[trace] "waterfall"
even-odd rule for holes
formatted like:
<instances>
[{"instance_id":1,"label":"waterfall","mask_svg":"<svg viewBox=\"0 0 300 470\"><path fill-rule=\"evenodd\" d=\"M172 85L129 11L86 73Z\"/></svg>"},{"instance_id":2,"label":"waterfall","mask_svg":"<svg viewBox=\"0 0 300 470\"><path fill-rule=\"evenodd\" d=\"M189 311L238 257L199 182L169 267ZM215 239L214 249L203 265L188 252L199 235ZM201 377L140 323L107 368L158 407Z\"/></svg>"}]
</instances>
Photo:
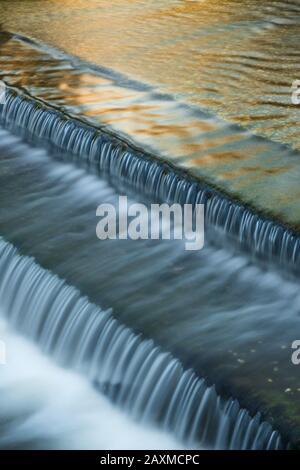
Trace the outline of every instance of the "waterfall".
<instances>
[{"instance_id":1,"label":"waterfall","mask_svg":"<svg viewBox=\"0 0 300 470\"><path fill-rule=\"evenodd\" d=\"M253 417L233 399L226 400L217 395L214 385L209 387L205 380L198 377L193 370L185 370L178 360L155 345L153 341L145 339L117 321L110 310L102 310L80 295L79 291L48 271L43 269L31 258L20 255L12 245L0 238L0 290L1 306L7 321L18 331L35 341L46 354L54 356L59 363L79 371L89 377L90 381L112 401L140 420L154 424L158 424L191 446L204 446L217 449L280 449L283 445L279 433L268 423L262 420L259 413Z\"/></svg>"},{"instance_id":2,"label":"waterfall","mask_svg":"<svg viewBox=\"0 0 300 470\"><path fill-rule=\"evenodd\" d=\"M290 229L257 213L203 182L180 170L175 168L161 159L145 152L105 129L97 129L87 123L74 118L31 97L8 87L6 104L1 109L0 120L4 126L28 139L38 140L49 145L73 160L86 163L108 177L158 199L169 202L196 204L205 203L205 218L209 238L220 243L231 242L257 259L273 263L296 275L300 273L300 237Z\"/></svg>"}]
</instances>

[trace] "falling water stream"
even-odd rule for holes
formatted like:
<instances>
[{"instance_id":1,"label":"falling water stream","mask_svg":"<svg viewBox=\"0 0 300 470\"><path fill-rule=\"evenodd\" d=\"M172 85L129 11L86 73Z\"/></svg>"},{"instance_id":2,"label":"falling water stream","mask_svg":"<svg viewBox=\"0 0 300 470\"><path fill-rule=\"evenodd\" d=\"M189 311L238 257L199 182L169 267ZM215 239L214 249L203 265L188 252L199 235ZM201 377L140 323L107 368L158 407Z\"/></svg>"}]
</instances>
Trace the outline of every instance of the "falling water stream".
<instances>
[{"instance_id":1,"label":"falling water stream","mask_svg":"<svg viewBox=\"0 0 300 470\"><path fill-rule=\"evenodd\" d=\"M299 148L298 128L299 124L299 108L291 106L290 91L292 81L299 78L299 52L300 0L132 0L128 1L110 0L90 0L88 4L83 0L62 1L58 0L3 0L1 4L0 21L5 29L19 32L64 50L104 69L111 69L155 86L164 92L172 92L175 96L209 109L214 113L241 124L254 132Z\"/></svg>"}]
</instances>

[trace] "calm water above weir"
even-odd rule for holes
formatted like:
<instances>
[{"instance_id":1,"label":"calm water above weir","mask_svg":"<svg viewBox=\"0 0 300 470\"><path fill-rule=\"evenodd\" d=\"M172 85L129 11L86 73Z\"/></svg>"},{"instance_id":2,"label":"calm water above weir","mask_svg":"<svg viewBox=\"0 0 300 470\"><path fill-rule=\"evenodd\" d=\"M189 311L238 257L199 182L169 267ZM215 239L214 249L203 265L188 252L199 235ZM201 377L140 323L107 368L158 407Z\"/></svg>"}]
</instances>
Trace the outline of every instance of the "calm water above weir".
<instances>
[{"instance_id":1,"label":"calm water above weir","mask_svg":"<svg viewBox=\"0 0 300 470\"><path fill-rule=\"evenodd\" d=\"M91 62L157 86L160 90L167 91L221 115L267 137L300 147L298 135L299 119L299 110L290 103L292 81L300 78L300 54L298 50L300 31L300 0L162 0L89 0L70 0L66 1L54 0L1 0L0 21L5 29L23 33Z\"/></svg>"}]
</instances>

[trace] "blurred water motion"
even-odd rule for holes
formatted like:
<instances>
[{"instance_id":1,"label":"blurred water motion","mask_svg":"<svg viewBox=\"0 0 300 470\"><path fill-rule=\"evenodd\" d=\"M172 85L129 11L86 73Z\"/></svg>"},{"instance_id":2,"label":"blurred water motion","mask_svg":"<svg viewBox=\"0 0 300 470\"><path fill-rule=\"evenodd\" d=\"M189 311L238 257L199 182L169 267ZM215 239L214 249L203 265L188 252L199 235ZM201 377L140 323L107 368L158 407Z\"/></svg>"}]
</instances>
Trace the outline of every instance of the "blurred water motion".
<instances>
[{"instance_id":1,"label":"blurred water motion","mask_svg":"<svg viewBox=\"0 0 300 470\"><path fill-rule=\"evenodd\" d=\"M117 207L118 189L93 173L87 174L86 169L51 160L47 151L26 145L18 138L1 129L0 151L2 158L2 172L0 179L1 212L0 233L24 254L34 257L41 266L65 279L69 285L75 286L94 303L106 309L112 308L116 319L155 343L181 360L185 368L193 368L200 377L207 377L210 384L216 384L218 393L226 398L234 397L254 415L258 409L266 409L280 424L293 423L292 432L296 433L298 428L299 404L298 396L299 380L296 368L291 364L289 345L294 340L298 322L299 292L297 283L285 281L281 276L253 265L247 257L239 255L226 245L225 234L220 241L223 248L207 240L204 250L197 252L185 252L183 241L131 240L113 240L99 241L95 234L96 221L95 212L99 203L111 203ZM38 269L33 269L37 277L31 275L32 267L27 271L26 262L16 259L2 243L3 252L0 257L2 280L0 291L3 310L17 329L23 331L51 353L50 343L56 346L59 334L64 332L63 325L69 326L65 317L69 312L74 319L74 301L69 299L70 289L63 290L54 303L48 298L57 279L44 283ZM155 392L155 380L142 380L143 374L137 381L137 390L142 392L143 399L137 400L136 407L141 414L148 397L159 396ZM110 359L126 357L126 348L121 348L111 327L109 337L102 348L108 353L103 356ZM220 427L215 425L218 412L211 421L207 418L209 436L208 443L217 447ZM113 367L101 367L99 377L103 374L114 383ZM242 439L250 420L244 416L238 436ZM73 358L74 347L68 347L68 338L72 337L68 331L62 343ZM219 410L219 400L214 392L209 409ZM53 325L52 329L39 336L39 324ZM182 420L180 431L191 424L189 420ZM118 347L118 354L108 354L113 346ZM132 200L141 200L142 196L132 193ZM48 307L50 301L55 311L49 314ZM231 446L229 436L222 445ZM288 395L284 392L288 385L292 391ZM233 405L235 415L239 410L238 405ZM124 365L122 375L128 369ZM207 428L199 426L199 432ZM278 406L282 412L277 415Z\"/></svg>"},{"instance_id":2,"label":"blurred water motion","mask_svg":"<svg viewBox=\"0 0 300 470\"><path fill-rule=\"evenodd\" d=\"M300 72L298 45L300 37L300 1L219 0L195 1L119 1L115 0L65 1L3 1L1 5L0 20L3 29L34 37L38 42L33 44L22 36L15 37L4 31L0 33L0 77L74 116L84 118L97 127L106 126L137 144L143 149L155 152L247 202L287 223L299 228L300 213L299 192L299 109L291 104L291 84ZM98 245L94 231L95 208L101 198L115 199L119 189L83 169L50 160L46 151L28 146L1 129L1 234L27 254L35 256L41 264L79 288L94 301L114 308L118 320L151 338L211 381L226 398L234 395L253 414L262 408L295 438L299 433L299 377L290 362L290 345L298 325L299 299L298 285L269 270L269 266L255 266L249 258L226 246L212 243L196 256L188 256L180 246L137 244ZM24 115L12 98L8 112L12 122L29 134L37 124L26 102L23 107ZM11 377L4 376L1 386L7 387L6 405L26 415L27 411L10 387ZM14 425L12 435L6 432L0 447L23 445L24 434ZM251 418L243 411L235 437L240 448ZM254 232L244 231L251 241L273 236L275 231L265 232L259 219ZM93 435L93 421L86 441L81 439L81 445L102 445ZM52 127L55 116L45 111L39 125ZM55 441L53 445L77 445L68 429L68 441ZM48 399L52 410L52 393L46 396L45 416L48 416ZM12 302L16 295L12 291L0 301ZM39 416L34 433L44 428ZM47 433L44 440L50 446L53 438ZM297 251L285 250L297 261ZM219 427L212 437L218 442ZM66 409L63 400L56 409ZM66 51L60 54L49 45ZM270 426L265 434L269 437L273 430ZM80 57L79 62L65 53ZM103 445L114 446L113 440ZM207 419L209 429L214 422Z\"/></svg>"},{"instance_id":3,"label":"blurred water motion","mask_svg":"<svg viewBox=\"0 0 300 470\"><path fill-rule=\"evenodd\" d=\"M124 449L179 448L180 444L164 433L133 422L124 414L115 408L83 378L76 374L54 365L34 346L14 332L10 330L6 322L1 319L0 324L0 338L5 341L7 352L7 365L0 365L1 380L0 385L1 400L0 415L0 449Z\"/></svg>"},{"instance_id":4,"label":"blurred water motion","mask_svg":"<svg viewBox=\"0 0 300 470\"><path fill-rule=\"evenodd\" d=\"M287 0L268 1L254 0L202 0L197 1L183 0L132 0L128 1L110 0L70 0L62 2L58 0L37 1L29 0L1 0L0 20L6 29L25 33L96 64L113 69L157 86L162 90L169 91L228 119L240 123L255 132L300 148L298 136L299 110L291 104L290 89L293 80L299 78L300 66L298 45L300 36L300 2Z\"/></svg>"}]
</instances>

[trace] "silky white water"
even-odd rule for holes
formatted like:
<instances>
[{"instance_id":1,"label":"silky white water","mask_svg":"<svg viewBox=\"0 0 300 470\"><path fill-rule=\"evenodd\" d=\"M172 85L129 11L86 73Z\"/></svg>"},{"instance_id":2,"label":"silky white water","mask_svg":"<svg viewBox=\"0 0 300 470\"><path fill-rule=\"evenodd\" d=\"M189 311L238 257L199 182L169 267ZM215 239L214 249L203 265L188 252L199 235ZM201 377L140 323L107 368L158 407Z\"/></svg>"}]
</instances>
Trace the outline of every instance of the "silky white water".
<instances>
[{"instance_id":1,"label":"silky white water","mask_svg":"<svg viewBox=\"0 0 300 470\"><path fill-rule=\"evenodd\" d=\"M31 343L10 329L5 321L0 320L0 338L6 346L6 365L0 365L0 393L1 397L0 414L0 449L38 449L138 449L175 449L182 448L181 444L166 433L149 427L144 422L141 426L128 418L126 414L112 405L103 395L98 393L86 379L77 374L61 368L46 357Z\"/></svg>"}]
</instances>

